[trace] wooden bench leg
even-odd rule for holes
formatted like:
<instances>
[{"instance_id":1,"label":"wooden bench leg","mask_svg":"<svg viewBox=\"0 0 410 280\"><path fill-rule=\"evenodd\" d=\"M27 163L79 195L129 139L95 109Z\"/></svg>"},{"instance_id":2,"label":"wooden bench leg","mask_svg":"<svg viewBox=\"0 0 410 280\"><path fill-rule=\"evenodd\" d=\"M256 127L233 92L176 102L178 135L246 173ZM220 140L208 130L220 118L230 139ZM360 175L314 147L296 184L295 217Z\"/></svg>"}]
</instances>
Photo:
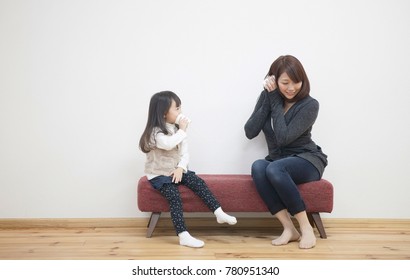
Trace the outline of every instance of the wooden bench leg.
<instances>
[{"instance_id":1,"label":"wooden bench leg","mask_svg":"<svg viewBox=\"0 0 410 280\"><path fill-rule=\"evenodd\" d=\"M152 236L153 232L154 231L161 214L161 212L153 212L150 217L147 227L148 227L147 232L147 233L146 237L149 238Z\"/></svg>"},{"instance_id":2,"label":"wooden bench leg","mask_svg":"<svg viewBox=\"0 0 410 280\"><path fill-rule=\"evenodd\" d=\"M320 236L322 239L326 239L327 237L322 221L319 213L317 212L310 212L312 213L307 213L309 221L310 222L312 226L316 226L320 234Z\"/></svg>"}]
</instances>

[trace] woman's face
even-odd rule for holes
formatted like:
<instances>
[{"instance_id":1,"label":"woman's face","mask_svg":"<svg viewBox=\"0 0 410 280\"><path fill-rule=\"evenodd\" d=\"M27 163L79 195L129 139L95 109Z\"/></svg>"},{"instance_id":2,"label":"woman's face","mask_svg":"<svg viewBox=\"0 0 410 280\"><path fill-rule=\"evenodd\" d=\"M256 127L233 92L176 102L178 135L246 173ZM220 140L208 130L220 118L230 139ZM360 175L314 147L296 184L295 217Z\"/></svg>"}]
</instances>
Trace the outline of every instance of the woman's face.
<instances>
[{"instance_id":1,"label":"woman's face","mask_svg":"<svg viewBox=\"0 0 410 280\"><path fill-rule=\"evenodd\" d=\"M181 113L181 108L176 106L176 102L173 99L170 107L168 111L165 116L166 122L169 123L174 124L178 115Z\"/></svg>"},{"instance_id":2,"label":"woman's face","mask_svg":"<svg viewBox=\"0 0 410 280\"><path fill-rule=\"evenodd\" d=\"M279 89L282 94L288 99L290 100L294 98L299 92L302 86L302 82L294 83L289 77L286 72L282 74L281 74L277 82L278 82Z\"/></svg>"}]
</instances>

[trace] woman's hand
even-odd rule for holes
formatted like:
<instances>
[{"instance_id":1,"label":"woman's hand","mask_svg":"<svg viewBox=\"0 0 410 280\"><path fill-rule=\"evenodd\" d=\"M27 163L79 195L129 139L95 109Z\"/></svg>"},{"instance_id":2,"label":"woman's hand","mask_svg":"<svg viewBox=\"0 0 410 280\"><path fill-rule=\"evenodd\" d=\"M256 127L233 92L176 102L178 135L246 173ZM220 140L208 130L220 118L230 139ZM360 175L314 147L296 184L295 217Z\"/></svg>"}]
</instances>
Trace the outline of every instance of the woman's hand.
<instances>
[{"instance_id":1,"label":"woman's hand","mask_svg":"<svg viewBox=\"0 0 410 280\"><path fill-rule=\"evenodd\" d=\"M269 92L271 92L275 90L276 88L275 76L271 75L273 76L268 76L263 82L263 87Z\"/></svg>"},{"instance_id":2,"label":"woman's hand","mask_svg":"<svg viewBox=\"0 0 410 280\"><path fill-rule=\"evenodd\" d=\"M183 173L183 170L184 172L183 168L179 167L178 168L174 170L171 174L172 178L172 182L174 183L178 183L181 182Z\"/></svg>"}]
</instances>

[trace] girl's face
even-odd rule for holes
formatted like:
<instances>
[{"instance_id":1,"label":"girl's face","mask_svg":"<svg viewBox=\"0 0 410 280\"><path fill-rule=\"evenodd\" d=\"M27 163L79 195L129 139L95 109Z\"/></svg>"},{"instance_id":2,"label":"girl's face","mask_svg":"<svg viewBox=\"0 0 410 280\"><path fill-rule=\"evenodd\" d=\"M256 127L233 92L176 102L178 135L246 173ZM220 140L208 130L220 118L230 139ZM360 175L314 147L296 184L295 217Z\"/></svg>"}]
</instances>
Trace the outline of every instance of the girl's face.
<instances>
[{"instance_id":1,"label":"girl's face","mask_svg":"<svg viewBox=\"0 0 410 280\"><path fill-rule=\"evenodd\" d=\"M285 71L283 74L281 74L278 80L278 84L280 92L288 99L290 100L296 96L299 92L302 86L302 82L294 83L289 77Z\"/></svg>"},{"instance_id":2,"label":"girl's face","mask_svg":"<svg viewBox=\"0 0 410 280\"><path fill-rule=\"evenodd\" d=\"M165 119L167 123L169 123L174 124L178 115L181 113L181 107L177 107L176 104L175 100L172 100L171 106L170 107L168 111L165 115Z\"/></svg>"}]
</instances>

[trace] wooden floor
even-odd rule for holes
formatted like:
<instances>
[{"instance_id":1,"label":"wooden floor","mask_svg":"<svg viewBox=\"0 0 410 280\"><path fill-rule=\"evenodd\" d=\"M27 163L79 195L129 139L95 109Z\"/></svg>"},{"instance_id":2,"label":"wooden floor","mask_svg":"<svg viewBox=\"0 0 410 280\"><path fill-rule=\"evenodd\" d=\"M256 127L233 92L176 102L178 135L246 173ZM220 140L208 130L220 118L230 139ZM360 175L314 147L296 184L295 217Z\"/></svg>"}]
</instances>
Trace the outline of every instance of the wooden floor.
<instances>
[{"instance_id":1,"label":"wooden floor","mask_svg":"<svg viewBox=\"0 0 410 280\"><path fill-rule=\"evenodd\" d=\"M281 233L279 225L271 218L239 218L236 226L219 225L212 218L191 218L186 220L192 235L205 241L205 248L195 249L180 246L168 218L162 217L152 238L145 238L147 218L125 219L42 219L30 220L0 219L0 260L30 260L34 259L49 260L78 260L91 259L95 260L106 259L112 260L141 259L147 260L154 259L170 260L187 259L223 260L242 259L263 259L300 260L304 259L321 260L358 260L362 259L403 260L410 260L410 220L368 219L323 219L328 236L327 240L318 238L316 247L308 250L300 250L297 241L284 246L271 246L271 239Z\"/></svg>"}]
</instances>

